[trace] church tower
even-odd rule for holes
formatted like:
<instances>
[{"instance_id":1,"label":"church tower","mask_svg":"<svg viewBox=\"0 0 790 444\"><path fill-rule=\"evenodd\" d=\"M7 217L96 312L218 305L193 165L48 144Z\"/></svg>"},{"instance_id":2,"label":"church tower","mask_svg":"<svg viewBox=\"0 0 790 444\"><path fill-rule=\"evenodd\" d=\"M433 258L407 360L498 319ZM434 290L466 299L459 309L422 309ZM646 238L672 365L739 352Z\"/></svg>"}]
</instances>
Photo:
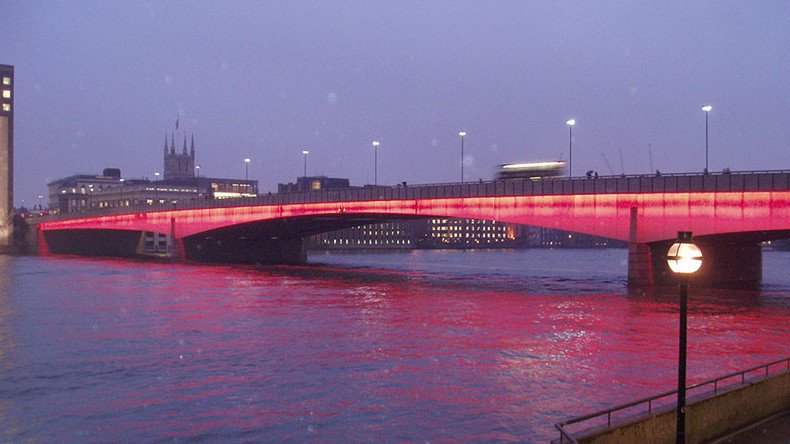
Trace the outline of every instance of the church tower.
<instances>
[{"instance_id":1,"label":"church tower","mask_svg":"<svg viewBox=\"0 0 790 444\"><path fill-rule=\"evenodd\" d=\"M167 139L165 136L164 157L164 180L192 178L195 177L195 159L194 136L192 134L191 145L191 149L187 153L187 139L185 134L181 153L177 153L174 138L174 134L171 134L171 139L169 149L168 148Z\"/></svg>"}]
</instances>

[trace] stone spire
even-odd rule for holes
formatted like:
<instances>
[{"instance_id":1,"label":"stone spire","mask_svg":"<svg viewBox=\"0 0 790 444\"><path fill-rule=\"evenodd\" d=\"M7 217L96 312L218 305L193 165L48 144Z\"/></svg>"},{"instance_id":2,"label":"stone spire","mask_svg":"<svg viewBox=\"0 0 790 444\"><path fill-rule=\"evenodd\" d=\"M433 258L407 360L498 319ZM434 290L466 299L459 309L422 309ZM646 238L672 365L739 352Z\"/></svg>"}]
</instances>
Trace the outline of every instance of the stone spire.
<instances>
[{"instance_id":1,"label":"stone spire","mask_svg":"<svg viewBox=\"0 0 790 444\"><path fill-rule=\"evenodd\" d=\"M175 154L174 136L174 133L171 133L171 139L170 154Z\"/></svg>"},{"instance_id":2,"label":"stone spire","mask_svg":"<svg viewBox=\"0 0 790 444\"><path fill-rule=\"evenodd\" d=\"M190 154L193 159L194 159L195 155L194 135L194 132L191 136L191 141Z\"/></svg>"},{"instance_id":3,"label":"stone spire","mask_svg":"<svg viewBox=\"0 0 790 444\"><path fill-rule=\"evenodd\" d=\"M187 142L186 133L184 136L184 140L182 154L185 155L187 154Z\"/></svg>"},{"instance_id":4,"label":"stone spire","mask_svg":"<svg viewBox=\"0 0 790 444\"><path fill-rule=\"evenodd\" d=\"M165 157L168 153L168 149L167 138L165 134L164 149L164 151Z\"/></svg>"}]
</instances>

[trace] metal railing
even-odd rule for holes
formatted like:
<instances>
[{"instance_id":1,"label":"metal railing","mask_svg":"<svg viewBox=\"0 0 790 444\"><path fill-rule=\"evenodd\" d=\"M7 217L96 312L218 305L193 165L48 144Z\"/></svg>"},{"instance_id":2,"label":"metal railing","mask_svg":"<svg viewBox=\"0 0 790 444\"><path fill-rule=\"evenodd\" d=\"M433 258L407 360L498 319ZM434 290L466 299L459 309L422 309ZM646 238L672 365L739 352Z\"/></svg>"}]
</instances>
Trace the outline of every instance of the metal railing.
<instances>
[{"instance_id":1,"label":"metal railing","mask_svg":"<svg viewBox=\"0 0 790 444\"><path fill-rule=\"evenodd\" d=\"M606 417L606 423L607 429L612 427L612 414L618 412L638 406L646 404L647 409L645 413L648 415L652 414L655 401L677 394L677 390L673 390L649 397L641 399L585 415L576 417L554 424L560 433L560 443L579 443L565 428L570 425L583 423L595 419ZM764 372L760 376L769 376L771 367L779 366L779 364L784 364L785 371L790 372L790 356L783 359L723 376L686 387L688 391L705 387L713 386L713 391L709 394L717 394L720 388L720 382L730 379L736 378L740 376L740 382L726 386L727 390L747 384L746 376L759 370Z\"/></svg>"},{"instance_id":2,"label":"metal railing","mask_svg":"<svg viewBox=\"0 0 790 444\"><path fill-rule=\"evenodd\" d=\"M355 188L309 191L290 193L270 193L251 198L215 199L180 201L176 204L144 204L91 210L42 216L39 221L56 220L85 217L163 211L175 209L193 209L309 203L339 203L357 201L390 200L409 200L443 198L504 197L517 196L650 193L696 192L786 191L790 189L790 170L724 172L716 173L677 173L669 174L602 176L595 178L582 177L566 178L545 178L540 180L516 179L471 182L385 186L369 186Z\"/></svg>"}]
</instances>

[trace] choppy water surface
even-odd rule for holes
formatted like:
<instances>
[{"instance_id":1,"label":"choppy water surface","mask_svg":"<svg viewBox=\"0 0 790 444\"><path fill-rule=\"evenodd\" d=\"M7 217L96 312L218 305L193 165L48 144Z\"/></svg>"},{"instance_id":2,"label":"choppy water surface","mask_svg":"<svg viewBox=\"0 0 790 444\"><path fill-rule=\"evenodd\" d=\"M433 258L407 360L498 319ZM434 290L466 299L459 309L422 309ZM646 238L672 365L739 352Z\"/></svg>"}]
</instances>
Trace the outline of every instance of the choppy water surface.
<instances>
[{"instance_id":1,"label":"choppy water surface","mask_svg":"<svg viewBox=\"0 0 790 444\"><path fill-rule=\"evenodd\" d=\"M537 441L557 437L551 424L562 419L672 389L676 381L677 337L676 289L629 293L625 285L625 250L530 250L505 252L468 251L354 255L312 255L312 266L267 268L190 265L79 258L0 258L0 441L157 441L161 440L334 441ZM690 290L689 377L691 383L786 356L790 350L790 253L766 252L764 260L765 289L761 292Z\"/></svg>"}]
</instances>

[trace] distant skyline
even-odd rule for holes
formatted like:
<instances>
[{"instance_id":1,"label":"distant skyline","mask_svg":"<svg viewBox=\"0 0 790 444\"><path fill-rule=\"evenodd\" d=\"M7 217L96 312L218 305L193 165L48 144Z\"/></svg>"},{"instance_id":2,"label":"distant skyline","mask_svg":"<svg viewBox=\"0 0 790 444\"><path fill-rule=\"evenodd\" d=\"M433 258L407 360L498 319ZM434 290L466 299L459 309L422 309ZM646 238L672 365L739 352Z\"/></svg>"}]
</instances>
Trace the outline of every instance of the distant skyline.
<instances>
[{"instance_id":1,"label":"distant skyline","mask_svg":"<svg viewBox=\"0 0 790 444\"><path fill-rule=\"evenodd\" d=\"M452 182L460 180L461 142L458 132L464 130L465 180L492 179L495 166L507 162L568 159L568 120L573 118L573 169L576 176L588 170L619 174L702 171L705 165L705 105L710 105L710 171L790 169L790 37L790 4L783 1L751 2L694 1L673 3L478 1L137 1L4 1L0 12L4 24L0 63L15 65L15 206L37 204L49 181L77 173L97 174L107 167L120 167L125 178L153 177L162 170L162 145L179 121L176 144L193 134L201 176L244 178L245 165L264 193L303 174L306 149L308 174L349 178L353 186L374 183L374 140L378 140L378 184Z\"/></svg>"}]
</instances>

